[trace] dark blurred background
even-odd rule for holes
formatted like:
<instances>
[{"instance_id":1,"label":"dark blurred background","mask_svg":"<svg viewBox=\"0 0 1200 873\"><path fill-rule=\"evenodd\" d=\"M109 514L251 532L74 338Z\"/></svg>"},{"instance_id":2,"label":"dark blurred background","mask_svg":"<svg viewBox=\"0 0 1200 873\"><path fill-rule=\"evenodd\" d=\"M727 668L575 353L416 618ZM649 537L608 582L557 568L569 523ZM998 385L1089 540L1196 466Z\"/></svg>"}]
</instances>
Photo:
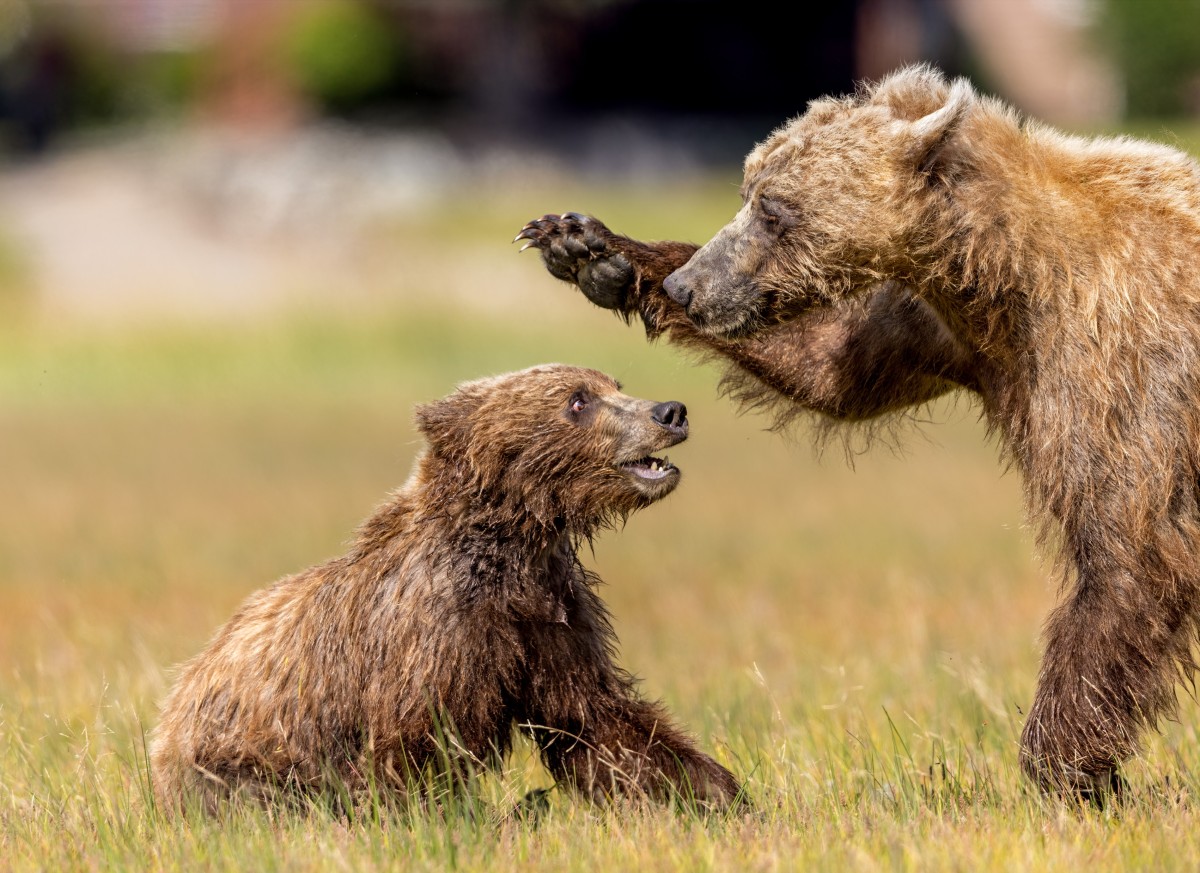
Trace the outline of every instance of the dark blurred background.
<instances>
[{"instance_id":1,"label":"dark blurred background","mask_svg":"<svg viewBox=\"0 0 1200 873\"><path fill-rule=\"evenodd\" d=\"M286 126L324 115L371 125L436 125L467 147L506 139L563 142L574 128L621 120L662 136L704 128L719 136L692 144L701 152L743 152L742 131L756 137L821 94L849 90L857 79L876 77L905 62L927 60L1002 94L1022 108L1056 123L1105 123L1123 117L1195 114L1200 108L1200 3L1195 0L846 0L801 6L782 15L720 0L4 0L0 5L0 88L4 141L9 151L40 151L80 130L174 115L255 128Z\"/></svg>"},{"instance_id":2,"label":"dark blurred background","mask_svg":"<svg viewBox=\"0 0 1200 873\"><path fill-rule=\"evenodd\" d=\"M773 13L765 7L710 0L0 0L0 171L0 264L0 285L37 284L42 300L69 312L150 311L172 295L214 308L270 297L272 289L295 284L295 255L315 240L324 248L357 247L364 231L496 191L512 193L537 181L553 192L574 178L610 185L735 176L741 158L755 142L821 94L846 92L907 62L929 61L1051 123L1086 131L1124 129L1149 135L1192 130L1200 107L1200 0L836 0ZM285 241L282 259L249 242ZM347 262L365 264L359 248Z\"/></svg>"}]
</instances>

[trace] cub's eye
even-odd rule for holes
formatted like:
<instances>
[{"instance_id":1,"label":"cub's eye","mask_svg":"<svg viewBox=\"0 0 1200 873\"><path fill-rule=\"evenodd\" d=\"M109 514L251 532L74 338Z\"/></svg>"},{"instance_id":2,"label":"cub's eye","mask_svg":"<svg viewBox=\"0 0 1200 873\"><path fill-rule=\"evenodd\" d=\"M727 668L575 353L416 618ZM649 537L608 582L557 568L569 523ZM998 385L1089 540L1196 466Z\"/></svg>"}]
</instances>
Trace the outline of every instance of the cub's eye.
<instances>
[{"instance_id":1,"label":"cub's eye","mask_svg":"<svg viewBox=\"0 0 1200 873\"><path fill-rule=\"evenodd\" d=\"M589 398L585 392L577 391L572 396L569 403L569 410L575 414L579 414L588 406Z\"/></svg>"}]
</instances>

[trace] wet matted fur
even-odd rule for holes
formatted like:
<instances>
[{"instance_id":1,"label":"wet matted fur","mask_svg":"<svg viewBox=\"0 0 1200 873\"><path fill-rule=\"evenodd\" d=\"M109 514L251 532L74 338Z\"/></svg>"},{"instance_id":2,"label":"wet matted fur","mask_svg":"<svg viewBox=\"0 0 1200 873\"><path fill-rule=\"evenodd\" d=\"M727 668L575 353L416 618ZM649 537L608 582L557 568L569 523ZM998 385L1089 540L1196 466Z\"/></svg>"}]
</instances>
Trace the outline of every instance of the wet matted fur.
<instances>
[{"instance_id":1,"label":"wet matted fur","mask_svg":"<svg viewBox=\"0 0 1200 873\"><path fill-rule=\"evenodd\" d=\"M403 795L439 767L469 771L498 763L510 749L514 728L530 736L558 781L598 800L620 793L727 808L740 791L731 773L696 748L660 705L644 700L614 657L616 641L594 577L578 562L577 547L601 528L667 495L679 481L678 468L651 455L686 438L688 427L684 406L629 398L603 373L561 365L548 365L461 385L450 397L417 408L417 422L429 445L408 481L363 523L348 554L284 579L250 597L201 654L183 666L154 735L151 757L156 794L167 809L194 802L214 811L230 796L270 801L331 792L340 797L375 790Z\"/></svg>"},{"instance_id":2,"label":"wet matted fur","mask_svg":"<svg viewBox=\"0 0 1200 873\"><path fill-rule=\"evenodd\" d=\"M1136 750L1140 732L1174 710L1176 679L1192 676L1200 595L1200 166L1173 148L1137 140L1071 137L1018 116L1012 109L926 67L913 66L849 97L822 99L755 148L745 161L742 209L703 248L676 242L644 243L614 234L592 217L548 215L527 225L519 236L540 248L551 273L578 285L593 302L643 321L650 337L662 336L730 363L726 386L739 400L788 415L809 410L825 422L873 423L960 388L973 393L1011 463L1023 473L1029 512L1060 547L1068 595L1049 619L1037 694L1024 726L1020 758L1025 771L1046 789L1095 796L1118 784L1117 765Z\"/></svg>"}]
</instances>

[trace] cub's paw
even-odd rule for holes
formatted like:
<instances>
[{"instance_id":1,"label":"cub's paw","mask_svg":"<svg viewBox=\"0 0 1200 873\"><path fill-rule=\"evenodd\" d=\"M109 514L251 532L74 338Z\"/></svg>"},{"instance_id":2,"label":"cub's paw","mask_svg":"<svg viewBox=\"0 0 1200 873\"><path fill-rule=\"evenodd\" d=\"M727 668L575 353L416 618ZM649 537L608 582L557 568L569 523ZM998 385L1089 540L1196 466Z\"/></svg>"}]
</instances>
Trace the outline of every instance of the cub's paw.
<instances>
[{"instance_id":1,"label":"cub's paw","mask_svg":"<svg viewBox=\"0 0 1200 873\"><path fill-rule=\"evenodd\" d=\"M598 219L571 212L560 215L548 214L525 225L513 241L527 240L521 251L531 247L539 248L547 270L557 278L576 284L589 300L601 307L623 312L627 310L629 291L635 279L635 270L629 259L614 245L621 238L614 234Z\"/></svg>"}]
</instances>

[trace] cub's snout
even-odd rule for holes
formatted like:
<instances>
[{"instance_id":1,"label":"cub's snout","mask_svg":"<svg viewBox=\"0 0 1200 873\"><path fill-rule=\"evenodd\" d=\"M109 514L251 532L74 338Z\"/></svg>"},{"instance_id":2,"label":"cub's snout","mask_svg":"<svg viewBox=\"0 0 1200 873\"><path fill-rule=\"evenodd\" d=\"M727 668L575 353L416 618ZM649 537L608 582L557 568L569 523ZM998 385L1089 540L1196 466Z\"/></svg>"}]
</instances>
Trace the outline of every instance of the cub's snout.
<instances>
[{"instance_id":1,"label":"cub's snout","mask_svg":"<svg viewBox=\"0 0 1200 873\"><path fill-rule=\"evenodd\" d=\"M651 411L652 420L681 441L687 437L689 429L686 406L678 401L667 401L654 406Z\"/></svg>"}]
</instances>

